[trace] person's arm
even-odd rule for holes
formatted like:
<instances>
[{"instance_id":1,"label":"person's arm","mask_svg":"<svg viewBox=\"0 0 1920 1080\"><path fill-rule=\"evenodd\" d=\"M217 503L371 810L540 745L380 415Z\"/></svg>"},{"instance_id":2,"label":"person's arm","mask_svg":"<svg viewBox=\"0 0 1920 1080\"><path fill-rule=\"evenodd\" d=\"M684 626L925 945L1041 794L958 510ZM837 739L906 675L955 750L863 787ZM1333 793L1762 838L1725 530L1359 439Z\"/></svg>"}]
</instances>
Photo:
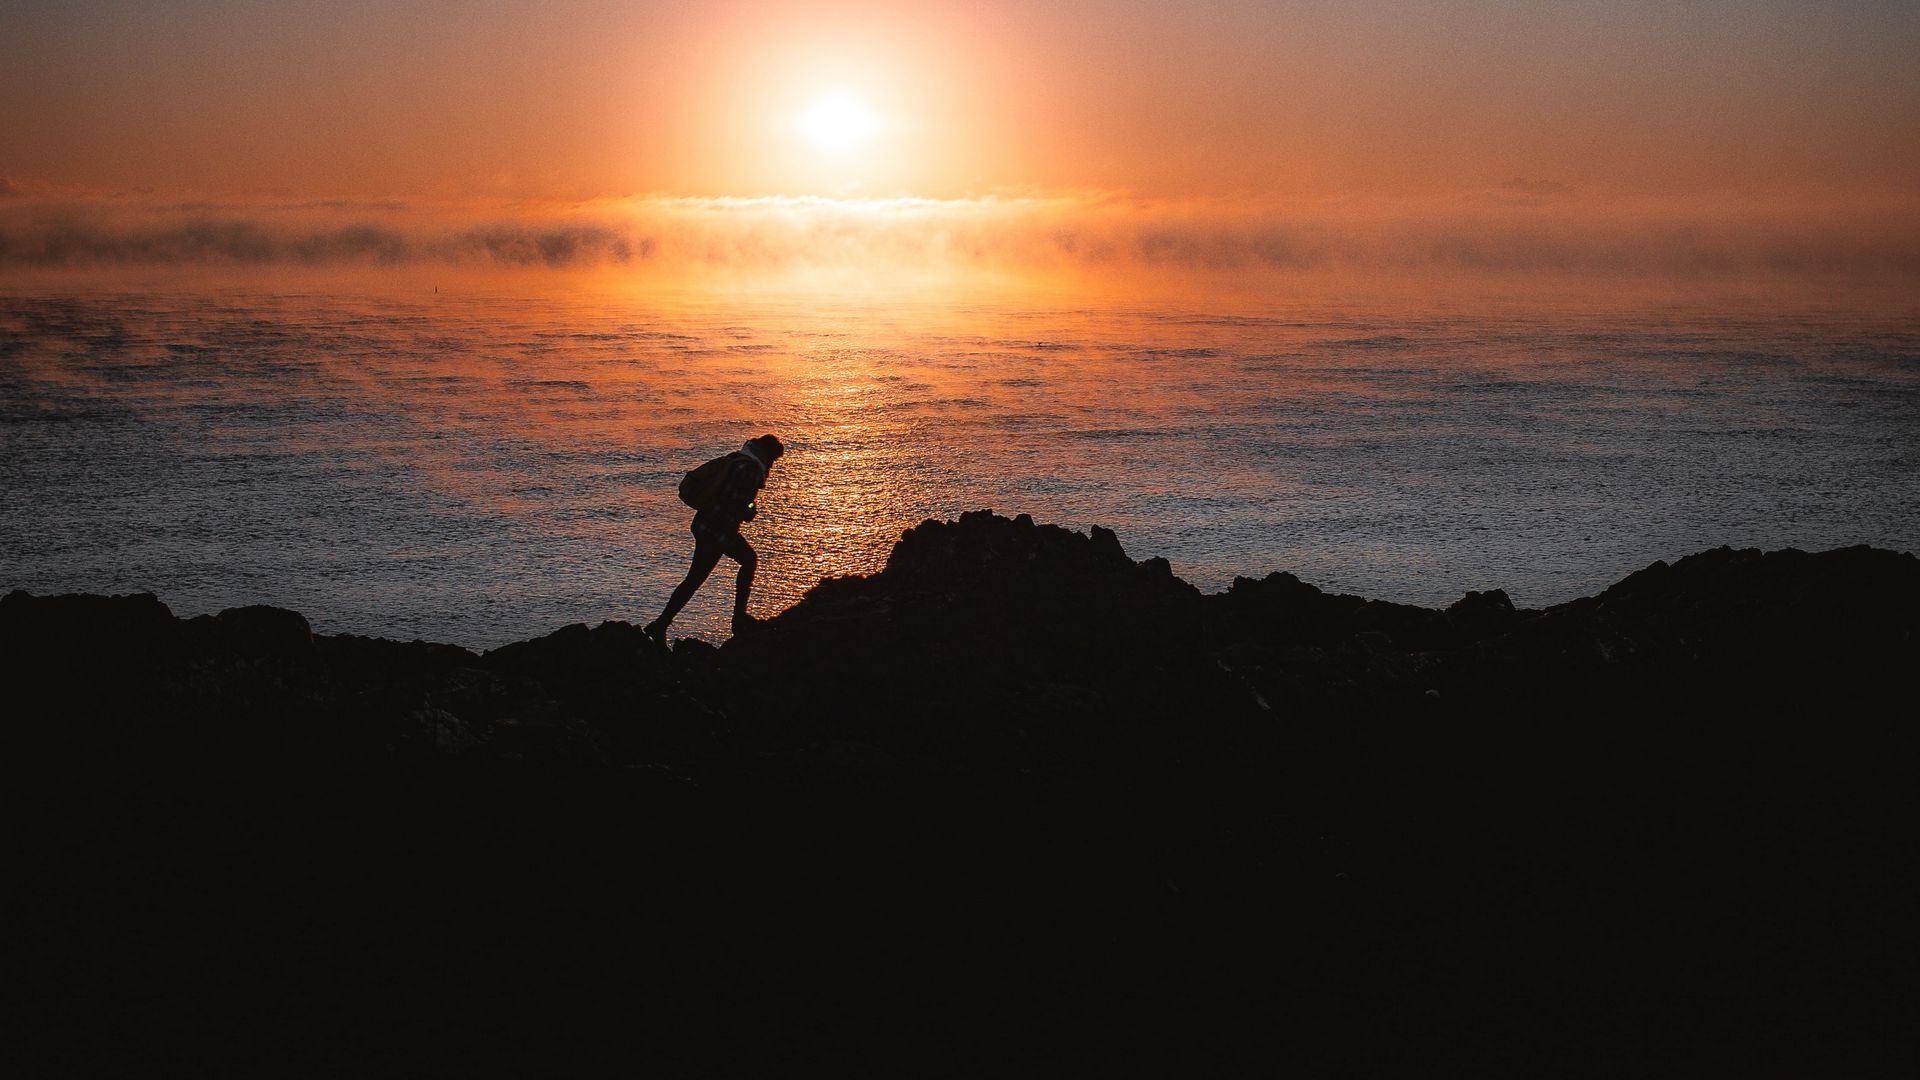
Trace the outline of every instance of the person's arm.
<instances>
[{"instance_id":1,"label":"person's arm","mask_svg":"<svg viewBox=\"0 0 1920 1080\"><path fill-rule=\"evenodd\" d=\"M749 521L758 513L755 498L760 485L761 469L748 461L737 461L728 475L725 489L720 500L721 507L726 516L742 522Z\"/></svg>"}]
</instances>

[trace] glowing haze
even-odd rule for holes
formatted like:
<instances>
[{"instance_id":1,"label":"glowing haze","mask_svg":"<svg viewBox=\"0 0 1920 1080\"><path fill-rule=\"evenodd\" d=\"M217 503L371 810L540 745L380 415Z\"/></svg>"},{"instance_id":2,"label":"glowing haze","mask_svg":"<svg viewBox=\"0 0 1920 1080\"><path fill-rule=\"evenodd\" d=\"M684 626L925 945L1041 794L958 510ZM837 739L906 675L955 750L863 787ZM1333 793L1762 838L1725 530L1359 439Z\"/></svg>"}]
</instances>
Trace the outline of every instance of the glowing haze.
<instances>
[{"instance_id":1,"label":"glowing haze","mask_svg":"<svg viewBox=\"0 0 1920 1080\"><path fill-rule=\"evenodd\" d=\"M1912 4L1849 2L1570 3L1470 0L1413 5L1265 0L853 3L231 3L207 1L28 3L0 15L0 266L17 268L192 264L585 266L650 274L883 265L1005 273L1328 272L1777 276L1905 282L1920 276L1920 19Z\"/></svg>"}]
</instances>

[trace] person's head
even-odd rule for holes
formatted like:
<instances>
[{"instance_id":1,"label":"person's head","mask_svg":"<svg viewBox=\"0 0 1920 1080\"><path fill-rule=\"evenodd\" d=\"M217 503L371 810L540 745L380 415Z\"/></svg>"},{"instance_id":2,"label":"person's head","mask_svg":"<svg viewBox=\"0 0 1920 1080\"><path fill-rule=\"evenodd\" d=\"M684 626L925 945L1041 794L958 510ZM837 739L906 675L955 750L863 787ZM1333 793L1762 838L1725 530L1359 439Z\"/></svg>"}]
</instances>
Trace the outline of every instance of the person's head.
<instances>
[{"instance_id":1,"label":"person's head","mask_svg":"<svg viewBox=\"0 0 1920 1080\"><path fill-rule=\"evenodd\" d=\"M754 453L764 464L769 466L784 453L784 446L776 436L768 434L749 440L748 444L752 449Z\"/></svg>"}]
</instances>

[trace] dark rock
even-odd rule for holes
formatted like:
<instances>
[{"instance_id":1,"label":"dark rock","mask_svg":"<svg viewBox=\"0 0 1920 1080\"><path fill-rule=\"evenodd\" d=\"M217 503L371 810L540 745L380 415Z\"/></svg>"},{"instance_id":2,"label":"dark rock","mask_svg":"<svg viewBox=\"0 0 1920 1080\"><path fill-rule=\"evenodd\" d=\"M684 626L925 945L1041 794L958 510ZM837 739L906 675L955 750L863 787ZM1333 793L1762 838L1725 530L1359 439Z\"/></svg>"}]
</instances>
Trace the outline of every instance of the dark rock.
<instances>
[{"instance_id":1,"label":"dark rock","mask_svg":"<svg viewBox=\"0 0 1920 1080\"><path fill-rule=\"evenodd\" d=\"M869 1045L850 1016L945 1047L982 1047L956 1071L1001 1071L1064 1045L1109 1046L1137 1066L1145 1033L1167 1033L1171 1065L1194 1072L1196 1046L1275 1061L1247 1032L1274 1033L1290 1067L1321 1076L1435 1071L1647 1075L1678 1071L1898 1075L1912 1044L1898 973L1910 968L1913 725L1899 709L1920 652L1920 560L1864 547L1818 553L1715 550L1648 567L1594 597L1522 612L1499 589L1470 594L1443 611L1333 594L1280 572L1204 597L1157 559L1134 562L1108 529L1083 533L982 512L908 529L879 574L825 580L751 636L657 649L628 624L578 625L491 651L314 634L294 612L250 607L183 622L153 597L4 597L0 612L18 872L28 899L22 1030L55 1033L36 1073L236 1072L295 1057L311 1071L598 1071L657 1045L674 1071L722 1071L725 1046L805 1045L839 1065ZM568 1032L508 1061L520 1031ZM343 1050L339 1031L385 1033L386 1046ZM1174 1030L1194 1011L1214 1018L1206 1031Z\"/></svg>"},{"instance_id":2,"label":"dark rock","mask_svg":"<svg viewBox=\"0 0 1920 1080\"><path fill-rule=\"evenodd\" d=\"M444 709L425 707L410 714L408 718L414 728L412 735L423 743L423 750L436 755L460 756L480 748L481 741L458 716Z\"/></svg>"},{"instance_id":3,"label":"dark rock","mask_svg":"<svg viewBox=\"0 0 1920 1080\"><path fill-rule=\"evenodd\" d=\"M311 627L303 615L289 610L261 605L222 610L213 620L225 646L244 655L294 661L312 661L318 658Z\"/></svg>"},{"instance_id":4,"label":"dark rock","mask_svg":"<svg viewBox=\"0 0 1920 1080\"><path fill-rule=\"evenodd\" d=\"M503 646L485 653L481 663L492 670L554 681L577 681L640 676L663 677L666 665L659 649L649 641L639 627L620 621L609 621L590 629L583 624L572 624L542 638Z\"/></svg>"},{"instance_id":5,"label":"dark rock","mask_svg":"<svg viewBox=\"0 0 1920 1080\"><path fill-rule=\"evenodd\" d=\"M644 761L663 755L709 755L735 738L843 740L890 747L902 761L955 752L960 743L1000 744L1000 731L1022 730L1022 753L1072 760L1089 746L1182 715L1172 741L1224 739L1259 716L1407 709L1436 690L1451 709L1531 710L1563 698L1582 710L1781 695L1810 701L1827 692L1862 700L1912 655L1920 587L1913 557L1861 547L1816 554L1722 548L1647 567L1593 598L1521 613L1501 589L1470 593L1443 611L1326 593L1286 573L1236 580L1225 594L1203 597L1159 559L1133 562L1109 529L1081 533L980 511L907 529L879 574L822 581L792 608L721 649L682 639L669 655L628 624L576 625L479 656L456 647L315 636L299 613L256 605L182 623L155 596L38 598L17 591L0 600L0 637L28 680L105 667L126 673L118 682L69 676L103 712L140 697L149 711L187 710L231 719L284 704L345 718L330 737L418 743L419 717L457 716L462 733L426 743L538 755Z\"/></svg>"},{"instance_id":6,"label":"dark rock","mask_svg":"<svg viewBox=\"0 0 1920 1080\"><path fill-rule=\"evenodd\" d=\"M1447 620L1456 630L1460 641L1472 641L1513 630L1519 622L1519 614L1504 590L1494 589L1483 592L1471 591L1446 609Z\"/></svg>"},{"instance_id":7,"label":"dark rock","mask_svg":"<svg viewBox=\"0 0 1920 1080\"><path fill-rule=\"evenodd\" d=\"M973 727L1059 716L1060 687L1080 688L1071 696L1084 702L1076 722L1194 705L1204 709L1221 681L1203 655L1200 598L1195 589L1171 575L1163 562L1134 563L1105 529L1092 536L973 512L954 522L927 522L906 532L879 575L825 581L753 636L731 640L721 651L731 679L729 711L753 716L780 715L822 725L820 732L872 739L876 724L892 728L891 738L919 739L917 727L887 719L924 713L930 703L949 715L976 715Z\"/></svg>"},{"instance_id":8,"label":"dark rock","mask_svg":"<svg viewBox=\"0 0 1920 1080\"><path fill-rule=\"evenodd\" d=\"M151 593L112 596L66 595L39 598L19 589L0 599L0 640L9 655L66 655L101 650L103 658L138 660L156 650L164 650L178 634L178 625L170 610Z\"/></svg>"}]
</instances>

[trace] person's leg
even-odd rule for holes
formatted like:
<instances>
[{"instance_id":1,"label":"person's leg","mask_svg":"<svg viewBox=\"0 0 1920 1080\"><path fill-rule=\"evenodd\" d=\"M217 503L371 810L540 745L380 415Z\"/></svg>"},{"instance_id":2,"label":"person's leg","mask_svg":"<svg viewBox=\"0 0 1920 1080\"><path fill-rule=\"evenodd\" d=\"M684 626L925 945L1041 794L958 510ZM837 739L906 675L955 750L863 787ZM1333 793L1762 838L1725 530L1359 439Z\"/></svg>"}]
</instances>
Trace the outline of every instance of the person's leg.
<instances>
[{"instance_id":1,"label":"person's leg","mask_svg":"<svg viewBox=\"0 0 1920 1080\"><path fill-rule=\"evenodd\" d=\"M757 564L757 556L753 547L736 531L725 542L724 553L739 564L736 580L736 589L733 620L736 625L750 621L747 612L748 601Z\"/></svg>"},{"instance_id":2,"label":"person's leg","mask_svg":"<svg viewBox=\"0 0 1920 1080\"><path fill-rule=\"evenodd\" d=\"M672 593L660 617L646 627L644 631L664 644L668 626L712 572L723 552L723 545L696 537L695 548L690 568L684 580Z\"/></svg>"}]
</instances>

